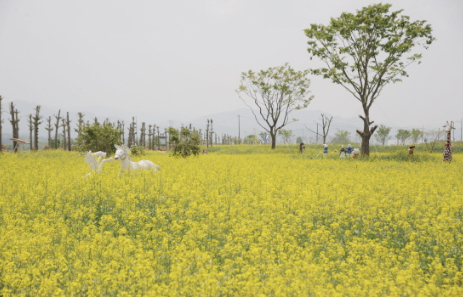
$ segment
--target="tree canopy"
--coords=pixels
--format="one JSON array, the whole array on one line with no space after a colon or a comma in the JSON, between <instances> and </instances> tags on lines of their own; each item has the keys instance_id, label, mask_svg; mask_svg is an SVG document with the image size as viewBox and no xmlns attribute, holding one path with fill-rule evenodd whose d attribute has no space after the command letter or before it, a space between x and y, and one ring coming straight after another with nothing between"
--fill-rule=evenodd
<instances>
[{"instance_id":1,"label":"tree canopy","mask_svg":"<svg viewBox=\"0 0 463 297\"><path fill-rule=\"evenodd\" d=\"M406 67L415 62L420 63L421 53L414 51L419 45L426 49L435 39L432 35L432 27L423 20L410 21L410 17L401 14L402 10L390 12L391 4L375 4L363 8L355 13L342 13L340 17L331 19L329 25L311 24L310 28L304 31L308 39L308 51L312 58L317 57L324 63L325 67L310 70L312 74L319 75L343 87L361 103L365 115L358 115L364 122L363 131L357 130L358 134L362 137L362 154L369 155L369 140L378 126L369 127L374 123L370 119L370 108L386 85L401 81L401 77L407 77Z\"/></svg>"}]
</instances>

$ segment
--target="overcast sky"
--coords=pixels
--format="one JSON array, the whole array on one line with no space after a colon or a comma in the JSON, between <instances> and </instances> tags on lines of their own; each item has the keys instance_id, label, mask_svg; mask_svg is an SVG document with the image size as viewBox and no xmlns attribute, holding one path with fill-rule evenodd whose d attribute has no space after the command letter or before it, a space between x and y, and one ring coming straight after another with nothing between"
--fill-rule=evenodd
<instances>
[{"instance_id":1,"label":"overcast sky","mask_svg":"<svg viewBox=\"0 0 463 297\"><path fill-rule=\"evenodd\" d=\"M378 1L358 0L292 0L283 1L261 0L180 0L176 1L66 0L0 0L0 92L5 102L23 100L78 112L79 108L93 106L110 106L133 112L149 112L167 114L174 119L193 119L201 116L245 107L235 92L239 85L240 73L251 69L256 71L289 63L293 68L301 70L317 66L317 61L310 61L306 44L308 40L303 31L313 23L328 24L330 17L337 17L343 12L353 12ZM403 13L413 20L427 20L432 26L436 40L428 50L424 50L421 65L412 65L408 70L410 76L399 83L387 86L372 109L371 117L375 122L398 126L411 125L421 126L430 123L442 124L447 120L459 121L463 116L463 16L463 0L395 0L390 2L393 10L405 9ZM308 108L344 117L354 117L361 113L361 104L341 87L319 77L311 77L314 99Z\"/></svg>"}]
</instances>

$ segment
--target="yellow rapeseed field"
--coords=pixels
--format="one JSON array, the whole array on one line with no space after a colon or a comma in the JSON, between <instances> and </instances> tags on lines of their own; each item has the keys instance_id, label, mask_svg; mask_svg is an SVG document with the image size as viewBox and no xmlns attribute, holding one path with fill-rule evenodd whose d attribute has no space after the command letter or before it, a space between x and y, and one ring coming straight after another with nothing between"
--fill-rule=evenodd
<instances>
[{"instance_id":1,"label":"yellow rapeseed field","mask_svg":"<svg viewBox=\"0 0 463 297\"><path fill-rule=\"evenodd\" d=\"M231 154L212 153L185 159L177 159L162 153L149 153L143 157L161 166L160 173L143 172L119 174L118 163L106 163L102 173L84 177L90 171L78 153L57 151L0 155L0 295L7 296L343 296L463 296L463 175L461 155L454 156L455 163L441 163L439 154L420 161L395 160L386 156L372 161L315 157L297 154L293 151L287 153Z\"/></svg>"}]
</instances>

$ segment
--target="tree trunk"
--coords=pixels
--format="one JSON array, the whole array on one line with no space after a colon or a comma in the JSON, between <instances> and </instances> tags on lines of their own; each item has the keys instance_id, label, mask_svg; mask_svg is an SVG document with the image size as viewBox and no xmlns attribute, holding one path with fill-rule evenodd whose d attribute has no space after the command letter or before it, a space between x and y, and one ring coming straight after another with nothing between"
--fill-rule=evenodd
<instances>
[{"instance_id":1,"label":"tree trunk","mask_svg":"<svg viewBox=\"0 0 463 297\"><path fill-rule=\"evenodd\" d=\"M270 131L270 135L272 139L272 145L271 149L275 149L276 145L276 131L273 135Z\"/></svg>"},{"instance_id":2,"label":"tree trunk","mask_svg":"<svg viewBox=\"0 0 463 297\"><path fill-rule=\"evenodd\" d=\"M369 141L374 132L378 127L377 125L376 125L371 128L370 129L370 125L374 123L373 121L369 121L368 111L365 111L366 116L365 117L359 116L364 122L364 127L363 132L358 130L355 131L360 135L361 139L362 137L361 151L361 155L365 156L369 156L370 152L369 143Z\"/></svg>"}]
</instances>

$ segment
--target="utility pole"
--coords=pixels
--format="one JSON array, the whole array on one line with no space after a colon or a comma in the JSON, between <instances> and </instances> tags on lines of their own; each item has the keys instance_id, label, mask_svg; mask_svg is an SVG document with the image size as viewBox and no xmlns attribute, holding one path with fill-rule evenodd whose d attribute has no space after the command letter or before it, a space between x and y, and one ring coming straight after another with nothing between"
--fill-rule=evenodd
<instances>
[{"instance_id":1,"label":"utility pole","mask_svg":"<svg viewBox=\"0 0 463 297\"><path fill-rule=\"evenodd\" d=\"M213 127L213 121L211 118L210 121L211 129L210 134L211 132L210 139L210 144L212 148L213 145L213 140L214 142L213 134L214 136Z\"/></svg>"},{"instance_id":2,"label":"utility pole","mask_svg":"<svg viewBox=\"0 0 463 297\"><path fill-rule=\"evenodd\" d=\"M318 125L320 124L316 123L317 125L317 129L316 138L316 142L318 145L318 134L319 136L318 129Z\"/></svg>"},{"instance_id":3,"label":"utility pole","mask_svg":"<svg viewBox=\"0 0 463 297\"><path fill-rule=\"evenodd\" d=\"M238 135L238 139L240 139L240 115L238 115L238 133L239 131Z\"/></svg>"},{"instance_id":4,"label":"utility pole","mask_svg":"<svg viewBox=\"0 0 463 297\"><path fill-rule=\"evenodd\" d=\"M210 128L208 127L210 127L209 118L207 121L206 137L206 147L208 147L209 143Z\"/></svg>"}]
</instances>

